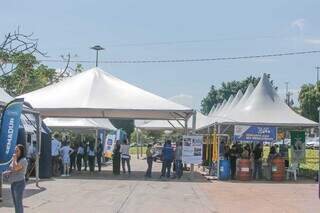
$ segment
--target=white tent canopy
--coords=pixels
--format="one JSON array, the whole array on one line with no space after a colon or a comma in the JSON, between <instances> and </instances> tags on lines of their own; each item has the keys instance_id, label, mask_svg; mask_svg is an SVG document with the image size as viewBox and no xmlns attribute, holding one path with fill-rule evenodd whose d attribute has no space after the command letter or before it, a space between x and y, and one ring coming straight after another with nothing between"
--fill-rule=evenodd
<instances>
[{"instance_id":1,"label":"white tent canopy","mask_svg":"<svg viewBox=\"0 0 320 213\"><path fill-rule=\"evenodd\" d=\"M168 120L177 119L182 120L187 119L192 115L193 110L187 107L175 103L125 82L98 68L94 68L57 83L21 96L28 102L45 117L74 117L99 118L103 117L108 118L150 119Z\"/></svg>"},{"instance_id":2,"label":"white tent canopy","mask_svg":"<svg viewBox=\"0 0 320 213\"><path fill-rule=\"evenodd\" d=\"M166 130L184 130L184 122L179 122L175 120L156 120L143 124L136 125L137 128L147 130L159 130L157 131ZM207 122L207 116L206 116L199 112L196 112L196 128L198 128L203 125ZM192 125L192 119L191 117L188 121L188 128L191 129Z\"/></svg>"},{"instance_id":3,"label":"white tent canopy","mask_svg":"<svg viewBox=\"0 0 320 213\"><path fill-rule=\"evenodd\" d=\"M197 130L204 129L217 123L220 124L236 124L259 125L282 126L291 127L289 126L307 127L316 126L316 123L296 113L280 98L271 84L267 76L264 74L255 89L252 84L249 84L245 93L240 100L241 93L236 95L231 104L225 103L224 107L214 112L212 116L207 118L207 120L203 125L197 126ZM229 108L227 111L226 108L229 104Z\"/></svg>"},{"instance_id":4,"label":"white tent canopy","mask_svg":"<svg viewBox=\"0 0 320 213\"><path fill-rule=\"evenodd\" d=\"M57 128L76 129L99 129L116 130L116 129L108 119L98 118L94 119L84 118L48 118L44 119L44 121L47 126L51 128Z\"/></svg>"},{"instance_id":5,"label":"white tent canopy","mask_svg":"<svg viewBox=\"0 0 320 213\"><path fill-rule=\"evenodd\" d=\"M241 106L236 108L226 115L227 118L234 120L232 123L239 124L265 125L282 126L316 126L317 123L303 117L292 110L278 95L269 80L266 74L264 74L260 81L248 99Z\"/></svg>"}]
</instances>

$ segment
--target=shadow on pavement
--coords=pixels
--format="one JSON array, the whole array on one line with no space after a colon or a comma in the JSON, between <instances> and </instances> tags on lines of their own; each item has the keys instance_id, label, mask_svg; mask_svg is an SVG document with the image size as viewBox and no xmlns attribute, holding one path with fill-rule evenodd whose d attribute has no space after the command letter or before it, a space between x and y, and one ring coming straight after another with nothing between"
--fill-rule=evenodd
<instances>
[{"instance_id":1,"label":"shadow on pavement","mask_svg":"<svg viewBox=\"0 0 320 213\"><path fill-rule=\"evenodd\" d=\"M145 178L145 171L132 171L130 175L128 173L117 175L113 175L112 171L108 171L104 170L100 172L95 172L91 174L87 171L82 171L81 173L75 172L68 177L59 177L55 179L75 179L96 180L113 180L134 181L162 181L183 182L189 182L208 183L207 179L202 176L198 173L194 171L193 177L191 177L190 172L184 172L183 176L179 179L175 178L160 178L161 173L159 172L153 172L152 174L152 178Z\"/></svg>"},{"instance_id":2,"label":"shadow on pavement","mask_svg":"<svg viewBox=\"0 0 320 213\"><path fill-rule=\"evenodd\" d=\"M6 187L2 189L2 196L3 200L4 201L0 202L0 208L3 207L14 207L11 192L10 187ZM24 192L24 199L32 196L42 192L46 190L46 188L42 187L38 188L34 188L30 189L31 188L26 188Z\"/></svg>"}]
</instances>

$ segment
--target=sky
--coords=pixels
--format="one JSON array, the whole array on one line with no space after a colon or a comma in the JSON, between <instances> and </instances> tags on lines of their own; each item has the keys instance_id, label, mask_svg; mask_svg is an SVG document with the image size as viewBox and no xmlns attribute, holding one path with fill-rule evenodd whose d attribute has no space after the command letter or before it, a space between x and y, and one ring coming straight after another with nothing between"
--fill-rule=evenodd
<instances>
[{"instance_id":1,"label":"sky","mask_svg":"<svg viewBox=\"0 0 320 213\"><path fill-rule=\"evenodd\" d=\"M27 34L32 33L39 39L39 48L48 54L49 59L59 59L60 55L72 54L74 60L95 60L95 54L89 47L98 44L106 49L100 53L100 61L115 60L153 60L228 57L279 53L297 51L320 50L320 0L300 1L296 0L279 0L259 1L253 0L231 1L227 0L221 1L210 0L206 1L169 0L155 1L145 0L133 1L117 1L79 0L75 1L57 0L53 1L33 0L24 1L10 0L1 3L0 14L0 43L3 39L5 34L20 27L20 31ZM99 67L108 72L128 82L166 98L172 98L199 110L201 101L207 94L212 84L218 86L224 81L241 80L250 75L260 76L264 73L270 73L281 96L285 94L285 82L289 82L289 88L296 98L302 83L315 83L316 77L315 65L320 65L320 54L290 56L244 60L179 63L112 64L100 63ZM64 68L64 63L45 63L54 68ZM87 69L94 67L95 63L84 63L83 67Z\"/></svg>"}]
</instances>

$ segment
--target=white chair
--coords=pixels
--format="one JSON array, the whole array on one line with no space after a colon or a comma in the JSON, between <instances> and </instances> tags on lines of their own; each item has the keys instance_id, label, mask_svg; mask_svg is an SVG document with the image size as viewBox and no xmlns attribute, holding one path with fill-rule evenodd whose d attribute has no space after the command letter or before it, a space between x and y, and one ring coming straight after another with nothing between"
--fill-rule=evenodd
<instances>
[{"instance_id":1,"label":"white chair","mask_svg":"<svg viewBox=\"0 0 320 213\"><path fill-rule=\"evenodd\" d=\"M291 164L286 171L286 177L288 181L288 178L289 180L290 174L293 174L294 180L297 181L297 175L299 168L299 164L296 162L292 162Z\"/></svg>"}]
</instances>

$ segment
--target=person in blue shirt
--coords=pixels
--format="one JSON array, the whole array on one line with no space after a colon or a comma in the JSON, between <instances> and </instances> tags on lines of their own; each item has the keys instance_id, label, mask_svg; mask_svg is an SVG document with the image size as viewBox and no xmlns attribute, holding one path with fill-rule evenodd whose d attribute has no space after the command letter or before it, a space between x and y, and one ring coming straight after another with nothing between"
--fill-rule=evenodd
<instances>
[{"instance_id":1,"label":"person in blue shirt","mask_svg":"<svg viewBox=\"0 0 320 213\"><path fill-rule=\"evenodd\" d=\"M171 166L173 161L174 155L173 146L172 148L171 141L169 140L167 140L164 145L162 151L162 166L161 177L165 177L170 178Z\"/></svg>"}]
</instances>

